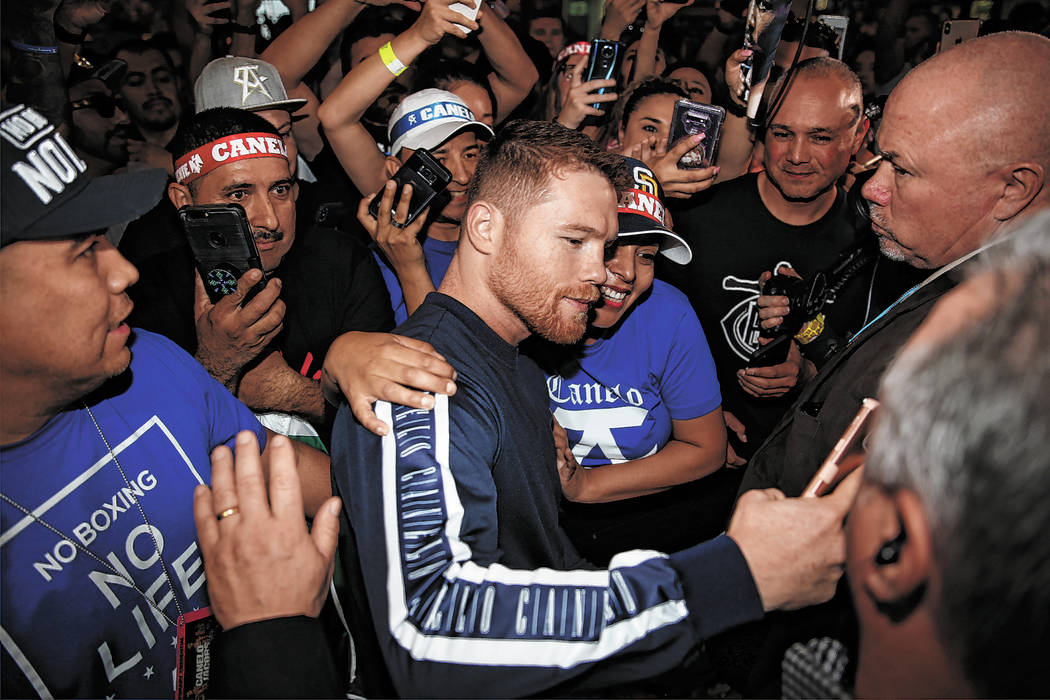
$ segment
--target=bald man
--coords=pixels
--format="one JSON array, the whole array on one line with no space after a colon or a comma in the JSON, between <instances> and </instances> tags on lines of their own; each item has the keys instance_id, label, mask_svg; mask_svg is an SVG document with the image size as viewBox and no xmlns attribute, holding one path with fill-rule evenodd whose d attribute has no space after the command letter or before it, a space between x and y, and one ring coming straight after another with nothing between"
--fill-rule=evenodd
<instances>
[{"instance_id":1,"label":"bald man","mask_svg":"<svg viewBox=\"0 0 1050 700\"><path fill-rule=\"evenodd\" d=\"M752 458L740 490L776 486L789 495L799 495L859 408L861 399L875 394L879 380L892 357L925 317L939 297L954 286L953 269L994 240L1006 226L1048 206L1050 197L1046 181L1050 166L1050 132L1046 128L1046 116L1050 111L1050 39L1033 34L1010 32L991 35L959 45L912 70L889 97L878 139L883 161L863 189L883 255L921 269L938 270L860 332L808 383L790 411Z\"/></svg>"},{"instance_id":2,"label":"bald man","mask_svg":"<svg viewBox=\"0 0 1050 700\"><path fill-rule=\"evenodd\" d=\"M1050 668L1044 661L1050 641L1050 541L1046 537L1050 515L1043 502L1050 483L1045 437L1050 428L1050 404L1045 391L1050 373L1050 210L1044 210L983 257L976 274L943 296L887 372L881 387L879 425L871 437L863 485L847 524L847 570L860 628L855 697L1043 697L1050 691ZM942 439L928 439L935 430Z\"/></svg>"}]
</instances>

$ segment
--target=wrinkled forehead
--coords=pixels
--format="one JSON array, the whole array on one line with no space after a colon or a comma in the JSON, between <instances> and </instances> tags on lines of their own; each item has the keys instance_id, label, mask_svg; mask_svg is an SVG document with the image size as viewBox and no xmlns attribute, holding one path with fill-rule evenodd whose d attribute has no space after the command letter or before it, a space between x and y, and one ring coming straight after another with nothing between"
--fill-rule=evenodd
<instances>
[{"instance_id":1,"label":"wrinkled forehead","mask_svg":"<svg viewBox=\"0 0 1050 700\"><path fill-rule=\"evenodd\" d=\"M281 155L271 157L261 157L234 161L217 167L200 177L197 181L198 191L206 190L210 192L223 190L227 188L245 186L267 189L277 183L291 179L291 170L288 160Z\"/></svg>"}]
</instances>

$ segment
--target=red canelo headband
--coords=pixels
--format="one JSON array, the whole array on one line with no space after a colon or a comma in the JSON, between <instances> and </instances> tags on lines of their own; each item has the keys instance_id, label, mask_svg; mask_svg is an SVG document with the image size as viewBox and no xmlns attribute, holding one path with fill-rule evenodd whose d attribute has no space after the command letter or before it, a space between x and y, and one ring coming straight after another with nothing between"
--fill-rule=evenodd
<instances>
[{"instance_id":1,"label":"red canelo headband","mask_svg":"<svg viewBox=\"0 0 1050 700\"><path fill-rule=\"evenodd\" d=\"M265 157L281 157L287 159L287 153L281 137L262 132L253 132L229 135L206 144L184 155L175 162L175 180L180 184L186 184L210 172L220 166L243 159Z\"/></svg>"}]
</instances>

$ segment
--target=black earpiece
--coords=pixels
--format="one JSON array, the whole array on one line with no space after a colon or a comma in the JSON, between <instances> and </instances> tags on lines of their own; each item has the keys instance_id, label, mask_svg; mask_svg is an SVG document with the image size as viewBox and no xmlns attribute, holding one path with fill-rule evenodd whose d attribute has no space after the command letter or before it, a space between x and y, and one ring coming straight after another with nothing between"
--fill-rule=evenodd
<instances>
[{"instance_id":1,"label":"black earpiece","mask_svg":"<svg viewBox=\"0 0 1050 700\"><path fill-rule=\"evenodd\" d=\"M877 566L885 566L897 563L899 560L902 546L906 538L905 530L901 522L899 534L891 540L884 542L876 554L874 559Z\"/></svg>"}]
</instances>

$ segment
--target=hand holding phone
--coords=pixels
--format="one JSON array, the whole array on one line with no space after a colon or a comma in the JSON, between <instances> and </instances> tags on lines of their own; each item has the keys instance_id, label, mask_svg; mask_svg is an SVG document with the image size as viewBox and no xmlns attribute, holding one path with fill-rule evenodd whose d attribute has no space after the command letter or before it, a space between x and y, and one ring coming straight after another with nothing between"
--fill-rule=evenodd
<instances>
[{"instance_id":1,"label":"hand holding phone","mask_svg":"<svg viewBox=\"0 0 1050 700\"><path fill-rule=\"evenodd\" d=\"M358 210L358 220L385 256L402 283L404 274L421 274L430 279L426 269L425 255L418 237L426 219L426 208L410 223L402 227L395 222L407 219L410 203L413 197L413 188L410 183L399 188L394 180L388 180L384 188L370 197L362 200ZM379 201L379 211L392 210L390 219L373 217L368 210L375 201ZM395 203L395 193L398 198Z\"/></svg>"},{"instance_id":2,"label":"hand holding phone","mask_svg":"<svg viewBox=\"0 0 1050 700\"><path fill-rule=\"evenodd\" d=\"M179 217L195 259L198 271L210 299L213 304L238 290L239 281L251 269L263 269L256 244L243 208L238 204L216 204L212 205L188 205L179 209ZM241 305L246 304L266 286L266 280L262 275L257 284L244 296Z\"/></svg>"},{"instance_id":3,"label":"hand holding phone","mask_svg":"<svg viewBox=\"0 0 1050 700\"><path fill-rule=\"evenodd\" d=\"M868 432L869 426L879 404L878 400L871 398L865 398L860 409L803 492L801 496L821 496L829 491L848 474L863 464L862 443Z\"/></svg>"},{"instance_id":4,"label":"hand holding phone","mask_svg":"<svg viewBox=\"0 0 1050 700\"><path fill-rule=\"evenodd\" d=\"M477 15L480 9L481 0L475 0L476 6L471 8L467 3L459 2L450 5L450 9L454 10L466 18L472 21L476 21ZM456 23L456 26L465 33L469 34L472 30L466 26Z\"/></svg>"},{"instance_id":5,"label":"hand holding phone","mask_svg":"<svg viewBox=\"0 0 1050 700\"><path fill-rule=\"evenodd\" d=\"M446 168L425 149L421 148L416 150L395 174L392 179L397 183L393 199L388 200L388 212L397 227L403 228L409 225L427 208L437 195L446 189L452 178L451 172ZM401 202L401 192L405 185L411 185L411 200L408 206L405 219L397 219L393 202ZM374 196L368 207L368 212L372 218L378 220L380 213L380 205L384 198L380 196Z\"/></svg>"},{"instance_id":6,"label":"hand holding phone","mask_svg":"<svg viewBox=\"0 0 1050 700\"><path fill-rule=\"evenodd\" d=\"M600 39L593 39L591 43L590 57L584 75L584 82L613 79L618 73L623 57L623 46L620 42ZM601 102L593 102L589 106L596 110L606 110L608 105ZM609 88L600 88L592 94L604 95Z\"/></svg>"},{"instance_id":7,"label":"hand holding phone","mask_svg":"<svg viewBox=\"0 0 1050 700\"><path fill-rule=\"evenodd\" d=\"M675 104L668 139L667 147L670 151L685 138L699 134L704 134L703 140L683 155L678 162L678 167L688 169L710 167L716 158L720 139L720 134L726 111L723 107L700 103L685 99L680 99Z\"/></svg>"}]
</instances>

